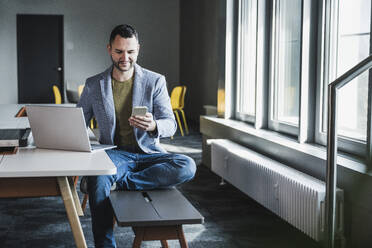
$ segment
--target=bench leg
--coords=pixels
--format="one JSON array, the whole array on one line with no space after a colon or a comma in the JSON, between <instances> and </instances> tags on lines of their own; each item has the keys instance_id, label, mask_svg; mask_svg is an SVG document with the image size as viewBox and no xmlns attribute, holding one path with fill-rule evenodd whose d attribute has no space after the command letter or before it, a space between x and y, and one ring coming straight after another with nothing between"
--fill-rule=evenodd
<instances>
[{"instance_id":1,"label":"bench leg","mask_svg":"<svg viewBox=\"0 0 372 248\"><path fill-rule=\"evenodd\" d=\"M177 233L179 241L181 248L188 248L188 244L187 244L183 230L182 225L179 225L175 228L177 229Z\"/></svg>"},{"instance_id":2,"label":"bench leg","mask_svg":"<svg viewBox=\"0 0 372 248\"><path fill-rule=\"evenodd\" d=\"M85 211L88 200L88 194L84 194L83 200L81 206L83 213Z\"/></svg>"},{"instance_id":3,"label":"bench leg","mask_svg":"<svg viewBox=\"0 0 372 248\"><path fill-rule=\"evenodd\" d=\"M161 240L161 242L162 248L169 248L168 245L167 240Z\"/></svg>"},{"instance_id":4,"label":"bench leg","mask_svg":"<svg viewBox=\"0 0 372 248\"><path fill-rule=\"evenodd\" d=\"M143 241L156 240L160 240L161 244L163 248L168 248L167 239L178 239L180 244L181 248L188 248L188 244L187 244L183 230L182 225L175 225L173 226L163 226L141 227L132 227L135 234L135 238L133 244L133 248L140 248L142 240Z\"/></svg>"},{"instance_id":5,"label":"bench leg","mask_svg":"<svg viewBox=\"0 0 372 248\"><path fill-rule=\"evenodd\" d=\"M142 241L144 238L145 228L136 228L135 237L132 248L140 248Z\"/></svg>"},{"instance_id":6,"label":"bench leg","mask_svg":"<svg viewBox=\"0 0 372 248\"><path fill-rule=\"evenodd\" d=\"M116 220L115 216L113 216L113 230L115 228Z\"/></svg>"}]
</instances>

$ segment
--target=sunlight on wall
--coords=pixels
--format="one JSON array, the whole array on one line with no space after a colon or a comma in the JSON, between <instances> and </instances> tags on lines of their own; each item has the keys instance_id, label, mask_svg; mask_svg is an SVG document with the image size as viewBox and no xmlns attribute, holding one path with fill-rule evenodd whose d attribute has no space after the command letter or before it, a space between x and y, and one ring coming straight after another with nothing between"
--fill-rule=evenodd
<instances>
[{"instance_id":1,"label":"sunlight on wall","mask_svg":"<svg viewBox=\"0 0 372 248\"><path fill-rule=\"evenodd\" d=\"M218 117L224 117L225 111L225 91L224 89L220 89L218 90L217 101L217 107Z\"/></svg>"}]
</instances>

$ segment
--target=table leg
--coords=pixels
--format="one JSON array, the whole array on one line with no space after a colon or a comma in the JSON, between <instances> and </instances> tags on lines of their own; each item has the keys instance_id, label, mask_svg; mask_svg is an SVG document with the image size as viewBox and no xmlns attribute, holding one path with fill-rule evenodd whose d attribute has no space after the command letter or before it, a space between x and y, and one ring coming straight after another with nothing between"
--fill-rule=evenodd
<instances>
[{"instance_id":1,"label":"table leg","mask_svg":"<svg viewBox=\"0 0 372 248\"><path fill-rule=\"evenodd\" d=\"M65 207L74 238L76 246L76 247L81 248L85 248L87 247L85 239L80 222L76 209L71 190L67 177L57 177L57 179L61 194Z\"/></svg>"},{"instance_id":2,"label":"table leg","mask_svg":"<svg viewBox=\"0 0 372 248\"><path fill-rule=\"evenodd\" d=\"M167 241L167 240L164 239L162 240L161 241L162 248L169 248Z\"/></svg>"},{"instance_id":3,"label":"table leg","mask_svg":"<svg viewBox=\"0 0 372 248\"><path fill-rule=\"evenodd\" d=\"M135 234L135 238L133 242L132 248L140 248L141 246L142 240L144 240L145 228L143 227L138 227L140 228L136 228Z\"/></svg>"},{"instance_id":4,"label":"table leg","mask_svg":"<svg viewBox=\"0 0 372 248\"><path fill-rule=\"evenodd\" d=\"M69 178L69 183L71 190L73 198L77 213L80 216L84 216L84 214L82 208L80 204L80 202L76 189L73 179L70 176Z\"/></svg>"},{"instance_id":5,"label":"table leg","mask_svg":"<svg viewBox=\"0 0 372 248\"><path fill-rule=\"evenodd\" d=\"M177 232L179 241L181 248L188 248L188 246L183 230L182 225L178 225L180 226L177 226Z\"/></svg>"}]
</instances>

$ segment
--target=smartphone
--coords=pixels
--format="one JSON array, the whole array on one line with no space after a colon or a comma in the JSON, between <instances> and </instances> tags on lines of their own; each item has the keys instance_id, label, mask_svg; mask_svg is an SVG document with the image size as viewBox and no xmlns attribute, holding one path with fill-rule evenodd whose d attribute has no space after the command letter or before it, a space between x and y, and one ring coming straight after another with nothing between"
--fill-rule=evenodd
<instances>
[{"instance_id":1,"label":"smartphone","mask_svg":"<svg viewBox=\"0 0 372 248\"><path fill-rule=\"evenodd\" d=\"M134 108L133 106L132 112L132 116L145 116L147 112L147 110L148 110L146 106L135 106Z\"/></svg>"}]
</instances>

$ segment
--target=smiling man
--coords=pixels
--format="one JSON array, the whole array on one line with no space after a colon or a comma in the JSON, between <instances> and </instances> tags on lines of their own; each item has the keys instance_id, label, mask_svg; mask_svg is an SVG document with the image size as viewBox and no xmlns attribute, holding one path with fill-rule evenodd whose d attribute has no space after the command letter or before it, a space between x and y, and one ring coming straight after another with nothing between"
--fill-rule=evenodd
<instances>
[{"instance_id":1,"label":"smiling man","mask_svg":"<svg viewBox=\"0 0 372 248\"><path fill-rule=\"evenodd\" d=\"M113 214L108 198L111 190L146 190L174 186L193 179L196 169L195 162L189 157L179 154L169 154L160 146L159 138L172 136L176 130L176 124L171 106L164 76L141 67L136 62L140 47L137 33L134 28L126 24L115 27L112 31L107 49L112 61L112 66L102 73L87 79L78 106L82 106L87 126L93 116L97 121L100 134L100 144L115 144L119 148L106 151L117 168L117 175L83 177L81 183L81 191L89 193L89 201L92 220L92 228L96 247L116 247L113 231ZM134 106L147 106L148 112L143 116L131 116L132 110Z\"/></svg>"}]
</instances>

